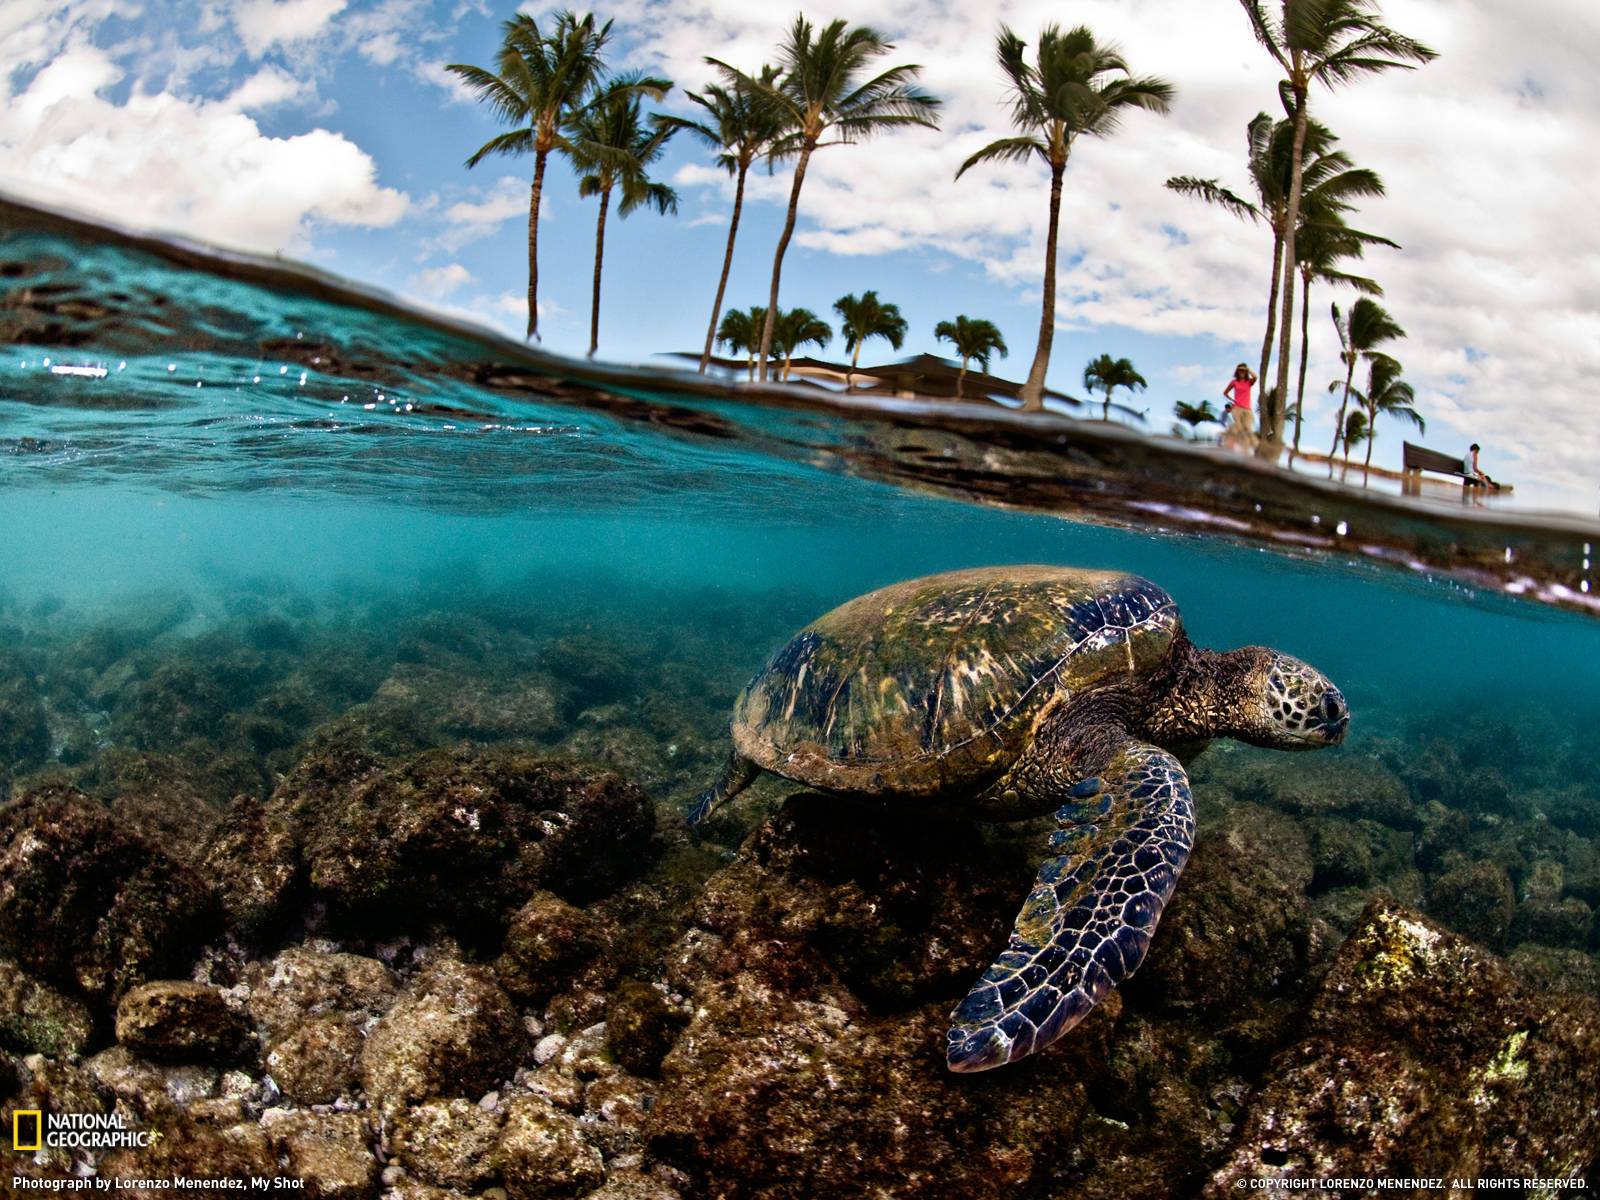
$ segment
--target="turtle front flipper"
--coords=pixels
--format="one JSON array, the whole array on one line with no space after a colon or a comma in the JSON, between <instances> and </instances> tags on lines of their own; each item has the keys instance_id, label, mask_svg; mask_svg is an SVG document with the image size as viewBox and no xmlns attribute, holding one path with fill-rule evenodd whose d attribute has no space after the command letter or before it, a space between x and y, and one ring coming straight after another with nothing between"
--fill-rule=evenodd
<instances>
[{"instance_id":1,"label":"turtle front flipper","mask_svg":"<svg viewBox=\"0 0 1600 1200\"><path fill-rule=\"evenodd\" d=\"M1193 803L1186 774L1174 756L1119 732L1091 775L1070 789L1066 803L1056 814L1061 827L1050 837L1052 856L1045 861L1015 924L1007 946L953 1013L948 1039L948 1065L953 1072L981 1072L1042 1050L1078 1023L1107 992L1138 968L1192 846L1194 827Z\"/></svg>"},{"instance_id":2,"label":"turtle front flipper","mask_svg":"<svg viewBox=\"0 0 1600 1200\"><path fill-rule=\"evenodd\" d=\"M699 795L688 813L687 822L692 826L702 823L717 809L744 789L760 775L761 771L753 762L736 751L731 752L715 783Z\"/></svg>"}]
</instances>

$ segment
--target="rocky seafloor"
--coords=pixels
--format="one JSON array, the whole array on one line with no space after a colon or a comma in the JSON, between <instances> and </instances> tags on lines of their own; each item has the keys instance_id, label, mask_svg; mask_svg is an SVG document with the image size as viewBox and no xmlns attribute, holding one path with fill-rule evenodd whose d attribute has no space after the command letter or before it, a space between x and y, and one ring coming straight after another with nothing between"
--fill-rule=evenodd
<instances>
[{"instance_id":1,"label":"rocky seafloor","mask_svg":"<svg viewBox=\"0 0 1600 1200\"><path fill-rule=\"evenodd\" d=\"M0 1122L20 1111L109 1115L162 1136L149 1147L11 1153L4 1176L120 1180L122 1195L161 1195L172 1178L292 1178L312 1198L671 1198L1219 1196L1268 1176L1593 1177L1600 1150L1600 749L1590 732L1537 709L1453 706L1411 715L1353 687L1354 734L1341 750L1291 757L1220 743L1192 764L1201 833L1144 968L1051 1051L983 1076L951 1076L942 1062L946 1016L1001 945L1037 866L1048 822L991 827L900 815L764 780L693 838L681 814L719 765L733 696L764 651L825 605L796 592L646 594L619 580L539 579L505 591L418 588L317 600L256 579L90 615L50 601L0 606Z\"/></svg>"}]
</instances>

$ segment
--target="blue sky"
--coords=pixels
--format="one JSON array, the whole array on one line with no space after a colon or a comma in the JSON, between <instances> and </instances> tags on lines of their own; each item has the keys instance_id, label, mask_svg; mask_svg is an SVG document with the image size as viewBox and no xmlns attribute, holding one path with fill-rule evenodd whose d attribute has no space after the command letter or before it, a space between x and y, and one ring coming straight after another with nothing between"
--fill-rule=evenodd
<instances>
[{"instance_id":1,"label":"blue sky","mask_svg":"<svg viewBox=\"0 0 1600 1200\"><path fill-rule=\"evenodd\" d=\"M449 61L491 63L510 4L476 0L10 0L0 20L0 185L139 224L292 256L513 333L521 331L528 160L494 159L468 172L462 159L499 128L441 69ZM1274 73L1234 0L1084 0L1071 6L1011 0L982 9L943 0L849 1L808 8L808 16L871 22L898 44L890 60L924 63L924 87L947 100L943 127L822 152L804 189L798 238L785 264L783 301L828 315L837 296L876 287L911 323L905 352L934 351L933 324L962 312L996 321L1012 349L1000 373L1025 375L1038 324L1047 179L1037 167L981 168L955 183L954 169L971 150L1008 131L992 37L1001 19L1031 39L1047 20L1082 21L1121 45L1134 72L1165 75L1179 90L1171 117L1132 116L1114 139L1081 142L1068 171L1052 386L1080 394L1084 362L1103 352L1132 358L1151 386L1133 401L1164 431L1175 400L1216 399L1234 361L1258 358L1271 245L1265 232L1164 190L1166 176L1192 173L1243 188L1244 124L1275 104ZM1443 52L1437 64L1313 98L1352 156L1387 179L1390 195L1363 208L1358 223L1405 245L1362 264L1386 286L1385 303L1412 335L1398 349L1430 424L1426 443L1452 450L1480 440L1493 473L1592 511L1600 433L1593 396L1600 381L1600 247L1583 166L1600 140L1600 88L1591 69L1600 34L1584 0L1531 0L1513 12L1492 0L1390 0L1385 19ZM601 356L637 360L702 343L732 194L700 145L680 138L659 168L683 197L677 217L639 214L608 224ZM695 89L708 80L707 53L754 68L770 54L794 10L723 0L622 0L599 13L616 18L615 66L651 68ZM546 348L576 354L586 349L595 208L554 163L540 233ZM728 294L733 306L763 301L789 177L755 179ZM1333 405L1323 389L1339 370L1327 303L1352 297L1323 290L1313 296L1308 445L1325 447ZM1394 463L1404 429L1381 428L1375 461ZM898 356L873 342L864 363Z\"/></svg>"}]
</instances>

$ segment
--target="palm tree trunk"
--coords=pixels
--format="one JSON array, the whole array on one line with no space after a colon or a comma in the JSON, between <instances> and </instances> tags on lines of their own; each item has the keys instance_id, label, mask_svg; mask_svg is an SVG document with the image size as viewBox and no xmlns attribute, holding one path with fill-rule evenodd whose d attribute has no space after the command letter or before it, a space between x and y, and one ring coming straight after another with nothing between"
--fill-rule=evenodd
<instances>
[{"instance_id":1,"label":"palm tree trunk","mask_svg":"<svg viewBox=\"0 0 1600 1200\"><path fill-rule=\"evenodd\" d=\"M850 371L847 375L847 391L853 384L853 375L856 370L862 345L862 341L858 339L854 348L852 355Z\"/></svg>"},{"instance_id":2,"label":"palm tree trunk","mask_svg":"<svg viewBox=\"0 0 1600 1200\"><path fill-rule=\"evenodd\" d=\"M1059 217L1064 165L1052 165L1052 176L1041 323L1035 356L1021 393L1022 407L1027 410L1042 411L1044 386L1053 340Z\"/></svg>"},{"instance_id":3,"label":"palm tree trunk","mask_svg":"<svg viewBox=\"0 0 1600 1200\"><path fill-rule=\"evenodd\" d=\"M1375 439L1375 431L1376 411L1369 411L1368 435L1367 440L1367 451L1363 467L1364 487L1368 482L1373 446Z\"/></svg>"},{"instance_id":4,"label":"palm tree trunk","mask_svg":"<svg viewBox=\"0 0 1600 1200\"><path fill-rule=\"evenodd\" d=\"M1301 323L1301 340L1294 433L1292 448L1292 455L1298 455L1301 437L1303 416L1303 402L1308 362L1308 327L1310 275L1302 270Z\"/></svg>"},{"instance_id":5,"label":"palm tree trunk","mask_svg":"<svg viewBox=\"0 0 1600 1200\"><path fill-rule=\"evenodd\" d=\"M610 187L601 190L597 227L595 256L593 278L593 293L591 319L591 338L588 356L592 358L596 354L598 343L598 323L600 310L604 233L609 201Z\"/></svg>"},{"instance_id":6,"label":"palm tree trunk","mask_svg":"<svg viewBox=\"0 0 1600 1200\"><path fill-rule=\"evenodd\" d=\"M968 358L963 355L956 386L956 399L963 399L963 392L964 380L968 367Z\"/></svg>"},{"instance_id":7,"label":"palm tree trunk","mask_svg":"<svg viewBox=\"0 0 1600 1200\"><path fill-rule=\"evenodd\" d=\"M537 291L538 280L537 243L538 224L543 182L549 150L541 150L536 153L535 170L531 187L528 238L529 279L527 296L528 306L528 318L526 338L530 340L538 338L538 314Z\"/></svg>"},{"instance_id":8,"label":"palm tree trunk","mask_svg":"<svg viewBox=\"0 0 1600 1200\"><path fill-rule=\"evenodd\" d=\"M1295 87L1295 130L1292 151L1290 185L1285 223L1283 280L1284 290L1277 369L1276 398L1269 412L1263 412L1264 424L1268 426L1258 444L1257 452L1260 457L1276 459L1283 441L1282 412L1289 390L1289 368L1294 310L1294 281L1296 270L1295 244L1303 174L1303 156L1308 117L1308 98L1303 88ZM1293 61L1296 68L1300 65L1301 52L1295 51Z\"/></svg>"},{"instance_id":9,"label":"palm tree trunk","mask_svg":"<svg viewBox=\"0 0 1600 1200\"><path fill-rule=\"evenodd\" d=\"M755 359L753 353L747 352L747 381L753 382L755 378Z\"/></svg>"},{"instance_id":10,"label":"palm tree trunk","mask_svg":"<svg viewBox=\"0 0 1600 1200\"><path fill-rule=\"evenodd\" d=\"M1269 290L1268 315L1257 376L1262 392L1266 390L1265 382L1271 359L1271 348L1276 328L1277 312L1281 286L1283 242L1281 232L1274 230L1274 244L1271 280Z\"/></svg>"},{"instance_id":11,"label":"palm tree trunk","mask_svg":"<svg viewBox=\"0 0 1600 1200\"><path fill-rule=\"evenodd\" d=\"M1109 413L1111 389L1108 385L1104 390L1103 413L1103 420L1109 422Z\"/></svg>"},{"instance_id":12,"label":"palm tree trunk","mask_svg":"<svg viewBox=\"0 0 1600 1200\"><path fill-rule=\"evenodd\" d=\"M759 378L764 381L768 378L768 356L770 352L778 313L778 300L782 263L796 223L798 201L809 159L815 143L808 137L803 143L798 157L784 226L775 253L769 293L769 298L759 352Z\"/></svg>"},{"instance_id":13,"label":"palm tree trunk","mask_svg":"<svg viewBox=\"0 0 1600 1200\"><path fill-rule=\"evenodd\" d=\"M1332 473L1331 460L1337 452L1344 434L1346 414L1350 397L1357 354L1353 346L1349 351L1349 359L1341 404L1336 423L1334 440L1330 449L1330 478ZM1346 447L1346 458L1348 454L1348 447Z\"/></svg>"},{"instance_id":14,"label":"palm tree trunk","mask_svg":"<svg viewBox=\"0 0 1600 1200\"><path fill-rule=\"evenodd\" d=\"M790 378L792 361L792 351L785 352L782 378L784 382L788 382Z\"/></svg>"},{"instance_id":15,"label":"palm tree trunk","mask_svg":"<svg viewBox=\"0 0 1600 1200\"><path fill-rule=\"evenodd\" d=\"M705 344L699 366L699 372L704 374L707 370L714 344L714 340L734 252L736 236L741 214L748 164L741 160L738 172L736 190L724 259Z\"/></svg>"}]
</instances>

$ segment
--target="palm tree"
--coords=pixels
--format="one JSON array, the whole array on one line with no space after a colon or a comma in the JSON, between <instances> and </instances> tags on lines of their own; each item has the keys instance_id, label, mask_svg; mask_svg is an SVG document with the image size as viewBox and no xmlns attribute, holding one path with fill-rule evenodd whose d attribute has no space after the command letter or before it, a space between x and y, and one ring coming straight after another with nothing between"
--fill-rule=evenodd
<instances>
[{"instance_id":1,"label":"palm tree","mask_svg":"<svg viewBox=\"0 0 1600 1200\"><path fill-rule=\"evenodd\" d=\"M1383 343L1405 337L1405 332L1381 306L1366 296L1356 299L1347 318L1342 318L1337 303L1331 306L1332 319L1341 345L1340 360L1347 368L1344 383L1344 393L1335 426L1335 438L1330 451L1330 460L1336 454L1346 426L1346 414L1351 396L1351 385L1357 363L1365 356L1370 357Z\"/></svg>"},{"instance_id":2,"label":"palm tree","mask_svg":"<svg viewBox=\"0 0 1600 1200\"><path fill-rule=\"evenodd\" d=\"M1257 375L1263 382L1268 376L1282 284L1284 250L1287 237L1287 198L1292 176L1295 123L1290 119L1275 121L1265 113L1259 113L1247 126L1247 167L1255 202L1247 201L1212 179L1183 176L1167 179L1168 189L1218 205L1237 217L1265 223L1274 238L1266 323ZM1384 195L1382 181L1370 170L1355 167L1347 154L1332 147L1337 138L1321 122L1309 121L1303 151L1300 231L1324 221L1333 221L1352 208L1352 200ZM1277 412L1262 402L1263 415L1270 417Z\"/></svg>"},{"instance_id":3,"label":"palm tree","mask_svg":"<svg viewBox=\"0 0 1600 1200\"><path fill-rule=\"evenodd\" d=\"M1295 125L1287 206L1282 315L1276 385L1280 396L1287 396L1294 298L1293 272L1298 260L1295 249L1301 203L1303 154L1309 121L1308 96L1313 81L1330 89L1393 68L1411 69L1438 56L1433 50L1380 24L1378 9L1367 0L1272 0L1275 16L1267 13L1268 0L1240 0L1257 38L1285 75L1279 89ZM1282 421L1263 429L1258 451L1265 457L1276 457L1282 443Z\"/></svg>"},{"instance_id":4,"label":"palm tree","mask_svg":"<svg viewBox=\"0 0 1600 1200\"><path fill-rule=\"evenodd\" d=\"M1313 281L1349 286L1365 296L1382 296L1383 290L1375 280L1341 271L1338 265L1346 258L1361 257L1367 244L1379 244L1398 249L1398 244L1384 238L1354 230L1340 223L1331 221L1302 226L1297 239L1297 253L1301 287L1301 343L1294 420L1293 455L1299 453L1303 419L1303 404L1308 361L1309 330L1308 321L1310 292Z\"/></svg>"},{"instance_id":5,"label":"palm tree","mask_svg":"<svg viewBox=\"0 0 1600 1200\"><path fill-rule=\"evenodd\" d=\"M1118 386L1141 390L1147 387L1147 382L1135 369L1128 358L1114 359L1108 354L1103 354L1086 365L1083 375L1084 388L1091 393L1097 386L1104 394L1103 419L1109 421L1109 409L1113 390Z\"/></svg>"},{"instance_id":6,"label":"palm tree","mask_svg":"<svg viewBox=\"0 0 1600 1200\"><path fill-rule=\"evenodd\" d=\"M661 214L676 213L678 196L670 186L649 179L647 169L658 159L675 131L669 127L652 126L643 119L636 76L627 76L607 82L600 96L567 118L565 130L569 142L568 154L579 175L579 196L598 196L600 200L596 231L589 357L597 352L605 226L612 192L620 188L618 218L624 218L640 207L653 207Z\"/></svg>"},{"instance_id":7,"label":"palm tree","mask_svg":"<svg viewBox=\"0 0 1600 1200\"><path fill-rule=\"evenodd\" d=\"M801 307L786 311L775 321L764 321L764 329L773 329L772 348L783 356L784 362L782 379L787 382L790 377L791 361L795 350L804 345L812 344L824 349L833 339L833 329L811 310Z\"/></svg>"},{"instance_id":8,"label":"palm tree","mask_svg":"<svg viewBox=\"0 0 1600 1200\"><path fill-rule=\"evenodd\" d=\"M1204 423L1221 423L1221 417L1211 404L1210 400L1204 400L1198 405L1179 400L1174 405L1174 415L1193 429Z\"/></svg>"},{"instance_id":9,"label":"palm tree","mask_svg":"<svg viewBox=\"0 0 1600 1200\"><path fill-rule=\"evenodd\" d=\"M851 383L851 376L858 363L860 351L864 341L874 337L885 339L895 351L902 347L908 324L901 315L897 305L880 303L875 290L867 290L858 299L853 293L840 298L832 306L839 316L846 349L852 353L850 373L847 377L847 388Z\"/></svg>"},{"instance_id":10,"label":"palm tree","mask_svg":"<svg viewBox=\"0 0 1600 1200\"><path fill-rule=\"evenodd\" d=\"M1008 356L1008 349L998 327L988 320L971 318L959 314L954 321L941 321L935 328L935 339L950 341L962 361L956 384L956 398L962 398L965 377L970 360L976 360L983 371L988 372L992 354L997 353L1002 357Z\"/></svg>"},{"instance_id":11,"label":"palm tree","mask_svg":"<svg viewBox=\"0 0 1600 1200\"><path fill-rule=\"evenodd\" d=\"M782 75L776 82L763 82L716 60L708 60L771 102L787 132L773 147L781 156L794 155L795 168L784 226L775 251L765 326L759 352L761 378L766 379L777 317L781 269L797 217L799 199L810 157L820 147L856 142L889 128L910 125L937 128L936 115L940 102L912 85L921 68L913 63L892 67L869 79L862 78L869 62L894 48L870 27L853 27L839 18L818 31L802 16L798 16L777 54ZM822 140L831 132L834 141Z\"/></svg>"},{"instance_id":12,"label":"palm tree","mask_svg":"<svg viewBox=\"0 0 1600 1200\"><path fill-rule=\"evenodd\" d=\"M755 375L755 355L765 323L765 309L758 305L746 310L734 309L727 312L723 317L717 332L717 341L728 346L732 353L744 353L747 358L747 377L753 382Z\"/></svg>"},{"instance_id":13,"label":"palm tree","mask_svg":"<svg viewBox=\"0 0 1600 1200\"><path fill-rule=\"evenodd\" d=\"M702 94L686 93L689 100L704 109L707 117L699 121L663 113L654 118L659 124L688 132L718 150L717 163L736 179L735 193L724 258L699 371L705 373L712 352L739 227L748 171L757 158L767 154L782 131L781 119L762 92L748 87L737 74L728 75L728 86L709 84ZM769 87L777 81L778 68L764 65L758 81Z\"/></svg>"},{"instance_id":14,"label":"palm tree","mask_svg":"<svg viewBox=\"0 0 1600 1200\"><path fill-rule=\"evenodd\" d=\"M1366 418L1366 457L1363 465L1364 481L1369 474L1373 443L1376 439L1376 424L1379 415L1388 415L1411 422L1421 434L1426 431L1425 421L1414 407L1415 395L1413 387L1401 378L1403 368L1398 361L1386 354L1369 355L1369 373L1366 391L1361 400Z\"/></svg>"},{"instance_id":15,"label":"palm tree","mask_svg":"<svg viewBox=\"0 0 1600 1200\"><path fill-rule=\"evenodd\" d=\"M530 197L528 233L528 339L538 337L538 275L537 242L540 202L548 157L553 150L567 150L567 140L561 129L568 118L597 97L594 85L603 67L602 53L610 35L611 21L597 28L592 14L580 18L563 9L553 14L545 32L532 17L522 13L504 23L496 72L463 63L448 66L501 120L517 127L486 142L465 161L470 169L490 155L534 153L535 164ZM638 75L633 79L638 89L659 97L671 85L666 81Z\"/></svg>"},{"instance_id":16,"label":"palm tree","mask_svg":"<svg viewBox=\"0 0 1600 1200\"><path fill-rule=\"evenodd\" d=\"M1344 465L1347 473L1349 465L1349 456L1351 448L1359 445L1370 436L1367 415L1363 409L1358 408L1349 412L1341 431L1341 437L1344 447ZM1330 461L1330 479L1332 474L1332 465ZM1345 478L1343 472L1340 480Z\"/></svg>"},{"instance_id":17,"label":"palm tree","mask_svg":"<svg viewBox=\"0 0 1600 1200\"><path fill-rule=\"evenodd\" d=\"M1053 339L1059 216L1063 175L1078 136L1107 136L1114 132L1126 110L1137 108L1159 113L1168 112L1174 92L1172 85L1155 77L1134 78L1116 47L1097 42L1091 30L1081 25L1064 34L1053 23L1042 30L1033 64L1025 59L1026 43L1004 25L997 40L997 55L1012 92L1012 122L1023 134L994 141L969 157L957 172L957 178L979 163L993 161L1025 162L1037 158L1049 167L1051 178L1042 317L1035 357L1021 395L1024 408L1042 410L1044 385Z\"/></svg>"}]
</instances>

